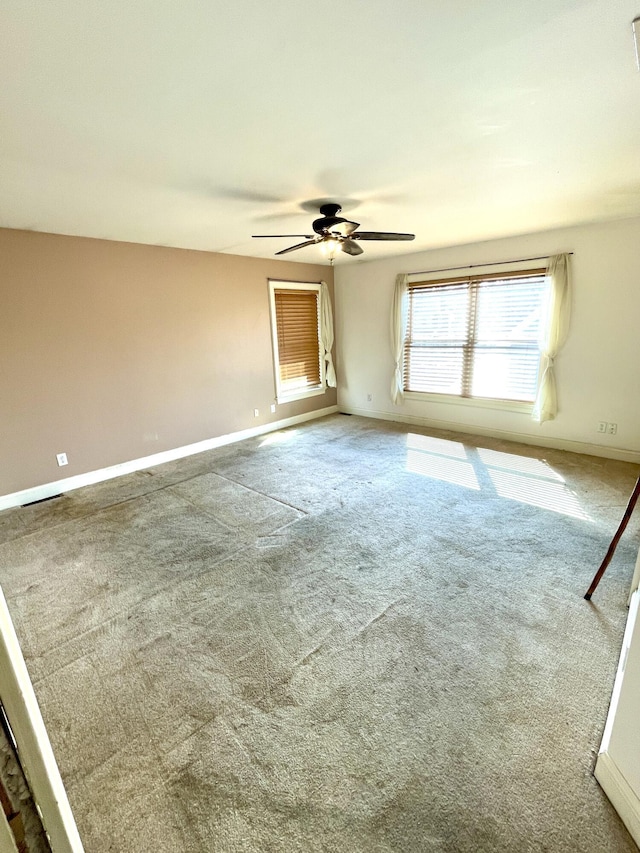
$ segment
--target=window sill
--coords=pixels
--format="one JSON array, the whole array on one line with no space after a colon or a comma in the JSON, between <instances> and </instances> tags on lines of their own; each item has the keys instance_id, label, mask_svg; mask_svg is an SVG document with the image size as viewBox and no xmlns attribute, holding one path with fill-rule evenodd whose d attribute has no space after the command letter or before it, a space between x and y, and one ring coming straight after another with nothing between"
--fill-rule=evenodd
<instances>
[{"instance_id":1,"label":"window sill","mask_svg":"<svg viewBox=\"0 0 640 853\"><path fill-rule=\"evenodd\" d=\"M276 400L278 404L282 404L324 394L326 390L323 386L318 388L306 389L302 391L296 391L288 393L278 393Z\"/></svg>"},{"instance_id":2,"label":"window sill","mask_svg":"<svg viewBox=\"0 0 640 853\"><path fill-rule=\"evenodd\" d=\"M451 395L411 391L405 391L404 396L405 400L410 400L426 402L441 403L459 405L472 408L483 408L525 414L530 416L533 410L533 403L527 402L514 401L484 398L470 398Z\"/></svg>"}]
</instances>

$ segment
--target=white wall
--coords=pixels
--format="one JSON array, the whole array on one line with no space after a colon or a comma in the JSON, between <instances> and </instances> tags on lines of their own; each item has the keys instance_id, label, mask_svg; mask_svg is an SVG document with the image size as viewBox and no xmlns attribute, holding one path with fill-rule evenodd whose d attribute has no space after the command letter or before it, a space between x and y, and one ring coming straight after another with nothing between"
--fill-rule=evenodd
<instances>
[{"instance_id":1,"label":"white wall","mask_svg":"<svg viewBox=\"0 0 640 853\"><path fill-rule=\"evenodd\" d=\"M381 261L345 263L336 267L336 325L339 408L343 411L506 437L640 462L640 218L601 224L575 227L412 254ZM389 399L393 367L389 332L392 295L396 274L549 255L563 251L572 252L573 286L572 320L569 337L556 362L559 403L558 418L539 426L528 415L460 404L407 400L397 407ZM597 434L598 421L616 422L619 428L615 436Z\"/></svg>"}]
</instances>

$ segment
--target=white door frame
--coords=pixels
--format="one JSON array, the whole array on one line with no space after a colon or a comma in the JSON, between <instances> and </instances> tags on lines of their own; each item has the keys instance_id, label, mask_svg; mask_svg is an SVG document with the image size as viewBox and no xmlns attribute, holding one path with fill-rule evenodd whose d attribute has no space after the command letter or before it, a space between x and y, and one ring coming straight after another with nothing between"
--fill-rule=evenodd
<instances>
[{"instance_id":1,"label":"white door frame","mask_svg":"<svg viewBox=\"0 0 640 853\"><path fill-rule=\"evenodd\" d=\"M83 847L24 660L4 596L0 586L0 698L17 744L21 763L29 784L33 798L40 811L43 824L49 838L53 853L83 853Z\"/></svg>"}]
</instances>

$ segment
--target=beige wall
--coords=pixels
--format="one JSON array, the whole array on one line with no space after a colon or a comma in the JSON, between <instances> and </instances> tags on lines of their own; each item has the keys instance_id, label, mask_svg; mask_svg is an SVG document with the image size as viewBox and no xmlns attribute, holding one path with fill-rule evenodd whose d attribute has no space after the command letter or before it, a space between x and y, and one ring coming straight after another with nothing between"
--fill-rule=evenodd
<instances>
[{"instance_id":1,"label":"beige wall","mask_svg":"<svg viewBox=\"0 0 640 853\"><path fill-rule=\"evenodd\" d=\"M12 492L335 404L336 390L269 411L275 396L267 278L328 282L333 294L332 269L324 266L11 230L0 228L0 496ZM57 452L67 452L70 465L59 469L55 457Z\"/></svg>"}]
</instances>

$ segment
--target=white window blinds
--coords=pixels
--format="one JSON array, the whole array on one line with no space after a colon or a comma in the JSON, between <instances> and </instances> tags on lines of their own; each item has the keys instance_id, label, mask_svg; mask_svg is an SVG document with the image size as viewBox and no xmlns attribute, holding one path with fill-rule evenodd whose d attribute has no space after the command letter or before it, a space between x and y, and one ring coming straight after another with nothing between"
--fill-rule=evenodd
<instances>
[{"instance_id":1,"label":"white window blinds","mask_svg":"<svg viewBox=\"0 0 640 853\"><path fill-rule=\"evenodd\" d=\"M533 402L536 396L540 355L538 344L546 286L544 269L525 272L410 284L408 288L408 320L404 351L404 390L479 398Z\"/></svg>"}]
</instances>

